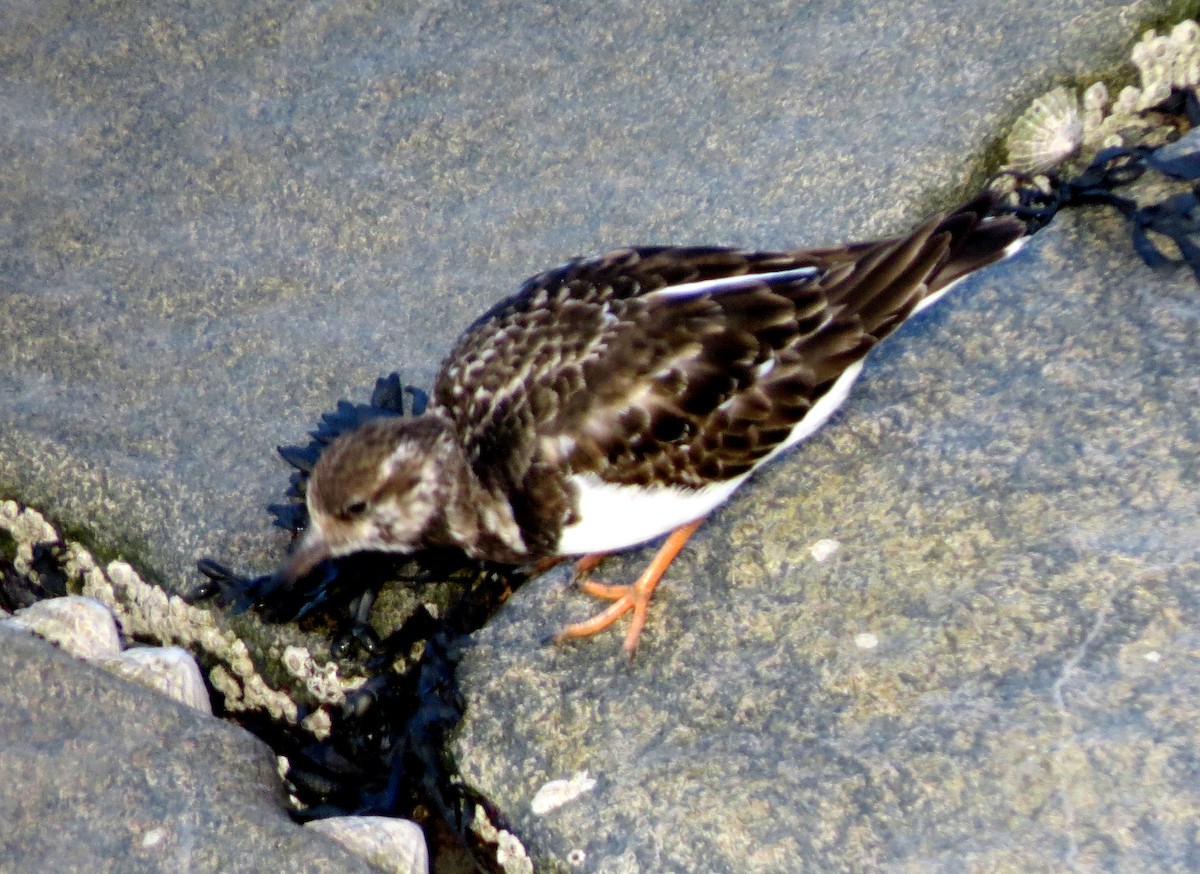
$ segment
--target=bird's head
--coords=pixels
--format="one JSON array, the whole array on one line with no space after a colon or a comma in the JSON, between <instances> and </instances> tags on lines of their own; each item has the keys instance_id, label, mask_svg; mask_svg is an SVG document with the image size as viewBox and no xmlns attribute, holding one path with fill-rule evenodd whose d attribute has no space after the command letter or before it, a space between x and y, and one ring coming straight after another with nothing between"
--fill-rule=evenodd
<instances>
[{"instance_id":1,"label":"bird's head","mask_svg":"<svg viewBox=\"0 0 1200 874\"><path fill-rule=\"evenodd\" d=\"M321 453L307 484L308 531L279 574L293 581L303 577L322 561L362 551L412 552L426 545L429 532L441 517L442 465L448 430L443 419L429 415L415 418L386 417L368 421L355 430L338 438Z\"/></svg>"}]
</instances>

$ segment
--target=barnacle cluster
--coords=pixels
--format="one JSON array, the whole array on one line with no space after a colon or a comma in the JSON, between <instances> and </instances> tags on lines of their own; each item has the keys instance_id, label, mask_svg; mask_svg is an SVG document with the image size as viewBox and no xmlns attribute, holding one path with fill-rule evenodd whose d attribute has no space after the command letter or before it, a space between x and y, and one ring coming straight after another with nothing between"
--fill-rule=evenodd
<instances>
[{"instance_id":1,"label":"barnacle cluster","mask_svg":"<svg viewBox=\"0 0 1200 874\"><path fill-rule=\"evenodd\" d=\"M1124 89L1120 99L1143 111L1160 105L1170 97L1173 90L1194 90L1200 82L1200 24L1189 19L1176 25L1168 35L1159 36L1153 30L1146 32L1132 50L1131 59L1139 71L1142 83L1140 91L1134 88Z\"/></svg>"},{"instance_id":2,"label":"barnacle cluster","mask_svg":"<svg viewBox=\"0 0 1200 874\"><path fill-rule=\"evenodd\" d=\"M507 874L533 874L534 870L533 864L524 846L516 835L506 829L500 827L493 822L484 807L480 805L475 807L474 816L468 827L471 834L484 844L495 847L494 858L496 865Z\"/></svg>"},{"instance_id":3,"label":"barnacle cluster","mask_svg":"<svg viewBox=\"0 0 1200 874\"><path fill-rule=\"evenodd\" d=\"M1075 88L1059 87L1035 99L1014 125L1006 143L1009 169L1030 175L1057 169L1076 158L1082 166L1090 162L1100 150L1113 146L1162 145L1180 134L1181 117L1178 108L1170 105L1178 97L1196 103L1197 88L1200 84L1200 23L1189 20L1174 26L1168 34L1160 35L1152 30L1145 33L1131 51L1131 61L1139 72L1140 86L1125 86L1113 100L1104 82L1095 82L1080 95Z\"/></svg>"},{"instance_id":4,"label":"barnacle cluster","mask_svg":"<svg viewBox=\"0 0 1200 874\"><path fill-rule=\"evenodd\" d=\"M153 688L205 713L212 713L208 692L195 658L181 646L204 653L217 664L209 671L209 682L225 696L226 709L255 709L300 726L319 738L328 736L332 727L328 707L341 704L366 678L340 678L336 664L320 664L302 647L288 646L280 658L286 671L321 704L300 721L298 705L284 692L272 689L256 671L245 643L230 631L220 629L210 612L199 609L145 581L126 562L116 561L101 566L83 546L66 540L40 513L11 501L0 502L0 528L16 545L9 569L22 577L32 578L38 550L53 545L69 588L82 593L38 601L10 615L0 608L0 626L35 633L66 651L126 679ZM428 874L428 850L422 830L416 823L398 818L350 816L308 823L313 830L323 833L383 871L399 874ZM126 646L132 638L151 639L176 646Z\"/></svg>"},{"instance_id":5,"label":"barnacle cluster","mask_svg":"<svg viewBox=\"0 0 1200 874\"><path fill-rule=\"evenodd\" d=\"M246 643L232 631L221 627L212 612L192 606L183 599L143 580L128 563L116 560L102 566L84 546L66 540L39 514L12 501L0 502L0 531L6 531L16 543L15 570L30 574L36 546L54 544L62 550L62 567L71 589L110 610L126 637L155 641L167 647L172 645L204 654L206 662L214 664L208 672L208 680L224 697L227 711L263 711L274 718L301 725L319 738L328 735L330 721L327 706L340 704L346 692L362 683L362 678L338 678L336 668L317 665L310 655L289 647L286 670L317 698L320 705L301 722L301 709L288 691L273 688L257 670ZM144 672L144 665L110 666L130 678ZM86 612L85 605L69 609Z\"/></svg>"}]
</instances>

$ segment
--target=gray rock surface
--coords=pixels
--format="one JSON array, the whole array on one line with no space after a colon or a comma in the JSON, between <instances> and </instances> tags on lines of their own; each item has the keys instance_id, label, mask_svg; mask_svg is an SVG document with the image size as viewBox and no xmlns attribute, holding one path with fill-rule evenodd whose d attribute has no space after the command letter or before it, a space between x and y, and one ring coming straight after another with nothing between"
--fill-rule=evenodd
<instances>
[{"instance_id":1,"label":"gray rock surface","mask_svg":"<svg viewBox=\"0 0 1200 874\"><path fill-rule=\"evenodd\" d=\"M80 4L9 4L0 32L0 337L0 493L38 507L176 588L193 579L195 558L212 554L260 571L276 564L285 540L262 511L287 481L273 447L296 442L339 397L364 400L375 377L395 368L425 386L458 331L527 276L578 254L634 243L816 244L899 230L961 193L1003 125L1050 82L1115 63L1137 35L1137 22L1164 4L1086 1L781 4L426 2L401 9L369 3Z\"/></svg>"},{"instance_id":2,"label":"gray rock surface","mask_svg":"<svg viewBox=\"0 0 1200 874\"><path fill-rule=\"evenodd\" d=\"M394 368L424 385L460 328L531 273L578 254L629 243L815 244L899 231L971 188L1007 122L1047 86L1115 64L1162 2L949 2L520 4L447 2L383 8L373 3L80 4L52 2L6 6L0 35L0 495L28 502L179 591L202 554L257 571L274 565L284 545L262 511L287 481L273 446L296 441L340 397L364 399L375 376ZM781 461L714 517L670 573L635 668L620 665L616 637L548 651L534 641L590 607L549 578L518 594L469 659L470 720L460 742L468 777L498 800L544 861L586 852L574 870L841 870L890 864L897 870L1187 867L1196 860L1187 823L1194 821L1195 575L1186 535L1195 531L1194 290L1190 276L1154 277L1133 260L1115 227L1067 222L927 315L882 350L842 416L795 460ZM586 770L598 781L590 792L538 818L527 811L539 786ZM26 735L65 716L10 703ZM608 563L606 579L634 572L643 552ZM843 543L824 563L806 557L819 537Z\"/></svg>"},{"instance_id":3,"label":"gray rock surface","mask_svg":"<svg viewBox=\"0 0 1200 874\"><path fill-rule=\"evenodd\" d=\"M479 637L462 671L471 704L456 747L465 778L501 805L534 856L559 871L1174 871L1194 868L1200 851L1192 824L1200 814L1197 768L1200 629L1197 491L1200 293L1188 271L1153 274L1130 253L1125 229L1109 216L1063 215L1013 259L972 278L877 351L841 415L801 448L761 473L708 521L667 574L634 665L622 662L619 633L571 646L536 648L538 637L595 609L585 598L547 579L522 589ZM582 771L597 782L591 791L540 817L532 801L544 783ZM608 561L599 574L614 581L636 574L648 551ZM825 562L809 554L820 538L842 544Z\"/></svg>"},{"instance_id":4,"label":"gray rock surface","mask_svg":"<svg viewBox=\"0 0 1200 874\"><path fill-rule=\"evenodd\" d=\"M375 870L328 839L294 824L284 811L284 796L271 750L248 733L88 665L29 634L0 627L0 775L0 871L91 872L224 874L228 872L368 872Z\"/></svg>"}]
</instances>

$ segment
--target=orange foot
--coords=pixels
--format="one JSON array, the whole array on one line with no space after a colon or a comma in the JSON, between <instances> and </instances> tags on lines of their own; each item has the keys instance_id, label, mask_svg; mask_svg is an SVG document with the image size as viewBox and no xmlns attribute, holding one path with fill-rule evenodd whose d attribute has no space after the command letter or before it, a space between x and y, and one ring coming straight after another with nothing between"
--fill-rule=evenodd
<instances>
[{"instance_id":1,"label":"orange foot","mask_svg":"<svg viewBox=\"0 0 1200 874\"><path fill-rule=\"evenodd\" d=\"M606 628L628 611L633 610L632 621L623 645L626 655L632 660L642 630L645 624L647 607L656 586L664 573L703 520L699 519L679 527L671 533L640 578L632 585L606 585L587 580L580 583L580 589L589 595L614 602L610 606L590 619L570 625L558 632L552 639L556 643L568 639L590 636ZM603 553L581 557L576 566L576 578L593 570L603 558Z\"/></svg>"}]
</instances>

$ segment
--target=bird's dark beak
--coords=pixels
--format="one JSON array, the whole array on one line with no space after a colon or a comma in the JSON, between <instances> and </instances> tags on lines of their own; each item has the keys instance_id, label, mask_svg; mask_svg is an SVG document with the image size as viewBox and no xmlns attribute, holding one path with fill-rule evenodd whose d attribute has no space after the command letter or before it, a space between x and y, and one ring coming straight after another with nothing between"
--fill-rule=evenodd
<instances>
[{"instance_id":1,"label":"bird's dark beak","mask_svg":"<svg viewBox=\"0 0 1200 874\"><path fill-rule=\"evenodd\" d=\"M283 565L275 573L273 581L278 588L292 589L297 583L310 575L318 565L332 557L327 542L314 530L310 530L308 534L301 542L294 552L290 554Z\"/></svg>"},{"instance_id":2,"label":"bird's dark beak","mask_svg":"<svg viewBox=\"0 0 1200 874\"><path fill-rule=\"evenodd\" d=\"M303 617L326 599L328 585L337 576L329 546L315 531L311 530L275 573L257 579L250 603L266 617L276 621L289 621Z\"/></svg>"}]
</instances>

